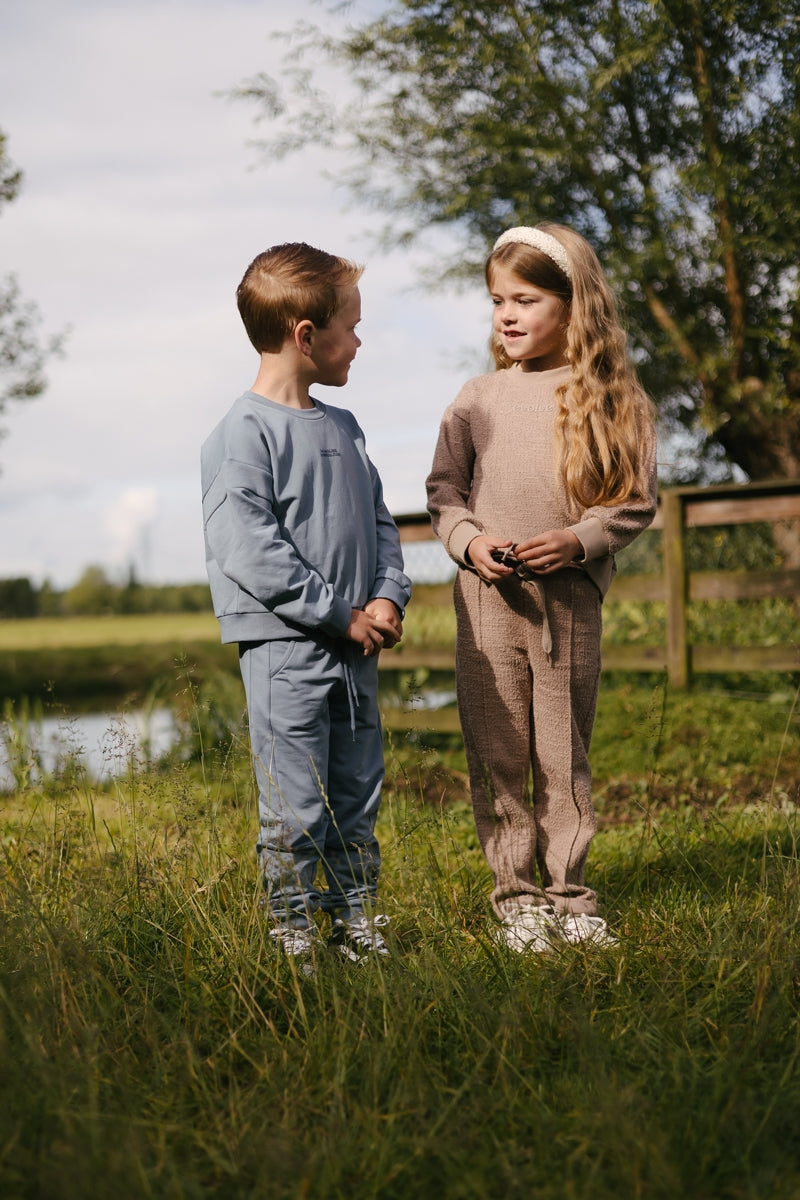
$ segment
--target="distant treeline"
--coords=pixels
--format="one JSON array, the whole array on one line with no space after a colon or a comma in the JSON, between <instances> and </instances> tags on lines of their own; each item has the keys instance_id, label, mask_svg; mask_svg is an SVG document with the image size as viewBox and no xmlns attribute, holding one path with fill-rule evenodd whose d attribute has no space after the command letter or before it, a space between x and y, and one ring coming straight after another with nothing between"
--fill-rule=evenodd
<instances>
[{"instance_id":1,"label":"distant treeline","mask_svg":"<svg viewBox=\"0 0 800 1200\"><path fill-rule=\"evenodd\" d=\"M0 619L12 619L53 616L159 613L211 611L211 603L208 585L204 583L158 586L140 583L132 571L125 583L116 583L110 580L102 568L90 565L72 587L62 590L55 589L47 580L38 588L26 577L0 579Z\"/></svg>"}]
</instances>

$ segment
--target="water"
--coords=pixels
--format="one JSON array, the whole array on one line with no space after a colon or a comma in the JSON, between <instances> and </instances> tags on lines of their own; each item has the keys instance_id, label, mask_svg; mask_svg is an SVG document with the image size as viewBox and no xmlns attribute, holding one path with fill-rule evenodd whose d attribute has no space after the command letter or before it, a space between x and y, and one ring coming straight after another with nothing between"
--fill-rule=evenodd
<instances>
[{"instance_id":1,"label":"water","mask_svg":"<svg viewBox=\"0 0 800 1200\"><path fill-rule=\"evenodd\" d=\"M169 709L147 711L90 713L58 718L48 717L24 723L24 745L20 751L15 748L18 727L0 723L0 790L14 790L14 777L10 761L12 757L41 764L41 772L49 774L62 768L65 763L78 761L91 781L100 782L119 776L129 769L132 758L141 763L161 757L175 744L177 730L173 714ZM38 773L34 767L33 778Z\"/></svg>"},{"instance_id":2,"label":"water","mask_svg":"<svg viewBox=\"0 0 800 1200\"><path fill-rule=\"evenodd\" d=\"M122 775L129 769L132 759L139 765L158 760L174 746L179 734L173 712L167 708L148 711L86 713L7 723L0 720L0 792L14 790L15 781L11 763L18 760L39 765L32 768L32 779L59 771L68 763L78 762L92 782L102 782ZM450 689L427 687L413 697L415 707L435 709L454 701L455 693ZM21 748L15 745L21 726L24 731Z\"/></svg>"}]
</instances>

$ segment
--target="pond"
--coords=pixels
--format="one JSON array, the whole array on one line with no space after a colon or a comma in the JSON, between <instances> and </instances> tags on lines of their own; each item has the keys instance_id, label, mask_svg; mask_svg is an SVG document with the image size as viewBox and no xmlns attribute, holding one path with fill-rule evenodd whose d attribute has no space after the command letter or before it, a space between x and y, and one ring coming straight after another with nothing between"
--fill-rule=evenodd
<instances>
[{"instance_id":1,"label":"pond","mask_svg":"<svg viewBox=\"0 0 800 1200\"><path fill-rule=\"evenodd\" d=\"M59 770L69 763L79 762L89 778L97 782L116 777L127 771L132 759L142 762L156 760L168 752L175 742L178 732L173 712L167 708L147 711L83 713L58 717L43 717L31 720L0 721L0 791L14 790L16 768L32 767L33 779L39 773L50 774Z\"/></svg>"},{"instance_id":2,"label":"pond","mask_svg":"<svg viewBox=\"0 0 800 1200\"><path fill-rule=\"evenodd\" d=\"M13 716L0 717L0 792L14 790L20 777L34 782L40 777L64 771L65 767L79 763L89 780L99 782L120 776L128 770L132 761L142 765L158 760L171 750L181 735L174 712L167 707L146 710L85 712L55 716L32 714L26 709ZM413 694L413 706L432 710L454 702L456 693L450 688L437 686L432 682ZM409 705L411 699L384 686L380 694L383 710Z\"/></svg>"}]
</instances>

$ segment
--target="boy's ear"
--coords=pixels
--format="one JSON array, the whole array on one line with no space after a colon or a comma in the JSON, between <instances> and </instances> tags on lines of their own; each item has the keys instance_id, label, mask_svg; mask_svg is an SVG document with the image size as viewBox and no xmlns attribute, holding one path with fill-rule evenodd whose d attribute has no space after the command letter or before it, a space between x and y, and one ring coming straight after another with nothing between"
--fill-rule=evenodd
<instances>
[{"instance_id":1,"label":"boy's ear","mask_svg":"<svg viewBox=\"0 0 800 1200\"><path fill-rule=\"evenodd\" d=\"M313 343L313 337L316 330L313 322L305 318L296 325L293 334L294 344L301 354L308 356L311 354Z\"/></svg>"}]
</instances>

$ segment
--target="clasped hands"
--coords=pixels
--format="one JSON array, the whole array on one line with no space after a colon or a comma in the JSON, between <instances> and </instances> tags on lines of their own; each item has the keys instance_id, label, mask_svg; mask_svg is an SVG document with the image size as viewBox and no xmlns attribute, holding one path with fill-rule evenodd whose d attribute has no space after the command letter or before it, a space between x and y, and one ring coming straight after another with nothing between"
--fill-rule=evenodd
<instances>
[{"instance_id":1,"label":"clasped hands","mask_svg":"<svg viewBox=\"0 0 800 1200\"><path fill-rule=\"evenodd\" d=\"M513 553L513 558L537 575L548 575L583 558L583 546L575 533L565 529L557 529L542 533L524 542L512 543L510 539L503 539L480 534L470 541L467 550L468 560L481 578L493 584L514 574L514 567L502 561L503 552Z\"/></svg>"},{"instance_id":2,"label":"clasped hands","mask_svg":"<svg viewBox=\"0 0 800 1200\"><path fill-rule=\"evenodd\" d=\"M402 635L402 621L399 610L391 600L380 598L368 601L363 610L353 608L351 612L351 619L345 634L348 639L361 646L364 656L375 656L383 649L390 649L400 642Z\"/></svg>"}]
</instances>

